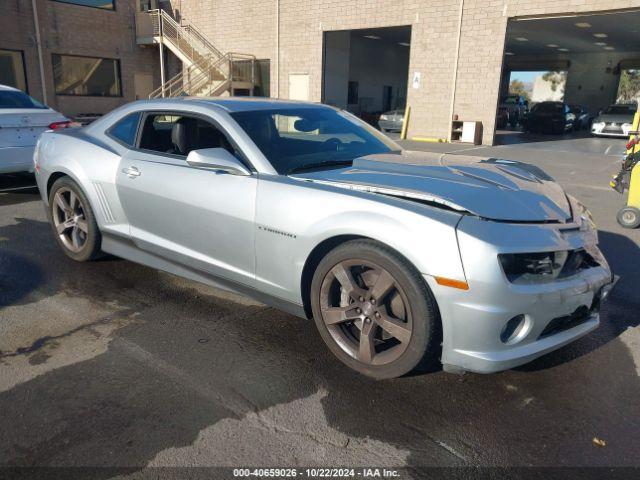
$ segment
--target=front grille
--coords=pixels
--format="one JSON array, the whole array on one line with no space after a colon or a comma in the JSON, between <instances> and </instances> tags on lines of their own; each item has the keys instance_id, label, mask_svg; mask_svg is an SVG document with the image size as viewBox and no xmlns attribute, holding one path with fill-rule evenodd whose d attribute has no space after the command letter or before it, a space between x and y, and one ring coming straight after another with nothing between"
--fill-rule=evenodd
<instances>
[{"instance_id":1,"label":"front grille","mask_svg":"<svg viewBox=\"0 0 640 480\"><path fill-rule=\"evenodd\" d=\"M604 133L623 133L622 126L615 123L609 123L607 124L606 124L603 130Z\"/></svg>"},{"instance_id":2,"label":"front grille","mask_svg":"<svg viewBox=\"0 0 640 480\"><path fill-rule=\"evenodd\" d=\"M555 318L548 324L538 338L544 338L573 328L583 323L589 319L591 315L590 309L585 306L581 306L572 313L573 314Z\"/></svg>"},{"instance_id":3,"label":"front grille","mask_svg":"<svg viewBox=\"0 0 640 480\"><path fill-rule=\"evenodd\" d=\"M569 315L553 318L538 337L540 339L571 329L584 323L591 318L593 314L598 312L600 308L601 293L597 292L594 296L591 306L589 308L585 305L578 307L574 312Z\"/></svg>"}]
</instances>

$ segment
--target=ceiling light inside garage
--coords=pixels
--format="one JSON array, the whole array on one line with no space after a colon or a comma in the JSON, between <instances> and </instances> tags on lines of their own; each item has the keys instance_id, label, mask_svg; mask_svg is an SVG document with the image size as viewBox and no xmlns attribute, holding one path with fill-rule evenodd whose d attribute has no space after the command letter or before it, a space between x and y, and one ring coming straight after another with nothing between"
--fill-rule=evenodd
<instances>
[{"instance_id":1,"label":"ceiling light inside garage","mask_svg":"<svg viewBox=\"0 0 640 480\"><path fill-rule=\"evenodd\" d=\"M589 28L593 26L590 23L586 22L579 22L574 24L576 25L574 26L581 28Z\"/></svg>"},{"instance_id":2,"label":"ceiling light inside garage","mask_svg":"<svg viewBox=\"0 0 640 480\"><path fill-rule=\"evenodd\" d=\"M605 42L595 42L594 45L599 46L605 46L608 44Z\"/></svg>"},{"instance_id":3,"label":"ceiling light inside garage","mask_svg":"<svg viewBox=\"0 0 640 480\"><path fill-rule=\"evenodd\" d=\"M527 38L523 37L516 37L516 40L522 42L527 42L528 40Z\"/></svg>"},{"instance_id":4,"label":"ceiling light inside garage","mask_svg":"<svg viewBox=\"0 0 640 480\"><path fill-rule=\"evenodd\" d=\"M558 51L563 52L569 52L570 50L566 48L559 48Z\"/></svg>"},{"instance_id":5,"label":"ceiling light inside garage","mask_svg":"<svg viewBox=\"0 0 640 480\"><path fill-rule=\"evenodd\" d=\"M560 46L556 44L547 44L547 47L552 48L557 48Z\"/></svg>"},{"instance_id":6,"label":"ceiling light inside garage","mask_svg":"<svg viewBox=\"0 0 640 480\"><path fill-rule=\"evenodd\" d=\"M377 40L381 39L381 37L374 35L364 35L364 38L372 39Z\"/></svg>"},{"instance_id":7,"label":"ceiling light inside garage","mask_svg":"<svg viewBox=\"0 0 640 480\"><path fill-rule=\"evenodd\" d=\"M605 33L596 33L592 35L597 38L606 38L609 36Z\"/></svg>"},{"instance_id":8,"label":"ceiling light inside garage","mask_svg":"<svg viewBox=\"0 0 640 480\"><path fill-rule=\"evenodd\" d=\"M405 47L409 47L410 45L409 43L403 42L398 42L398 45L405 46Z\"/></svg>"},{"instance_id":9,"label":"ceiling light inside garage","mask_svg":"<svg viewBox=\"0 0 640 480\"><path fill-rule=\"evenodd\" d=\"M505 55L510 56L516 55L512 52L507 52L509 51L505 52Z\"/></svg>"},{"instance_id":10,"label":"ceiling light inside garage","mask_svg":"<svg viewBox=\"0 0 640 480\"><path fill-rule=\"evenodd\" d=\"M606 46L602 48L604 48L604 50L615 50L615 47L610 46Z\"/></svg>"}]
</instances>

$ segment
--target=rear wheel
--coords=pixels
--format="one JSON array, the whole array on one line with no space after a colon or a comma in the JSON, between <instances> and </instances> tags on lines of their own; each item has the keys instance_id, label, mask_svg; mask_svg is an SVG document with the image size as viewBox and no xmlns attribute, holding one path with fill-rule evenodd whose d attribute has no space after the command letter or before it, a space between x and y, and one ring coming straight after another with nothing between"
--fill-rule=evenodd
<instances>
[{"instance_id":1,"label":"rear wheel","mask_svg":"<svg viewBox=\"0 0 640 480\"><path fill-rule=\"evenodd\" d=\"M51 223L56 240L66 255L77 261L87 261L97 258L100 254L101 236L94 215L87 198L77 184L70 177L62 177L53 184L49 197L49 211Z\"/></svg>"},{"instance_id":2,"label":"rear wheel","mask_svg":"<svg viewBox=\"0 0 640 480\"><path fill-rule=\"evenodd\" d=\"M396 252L385 246L369 240L354 240L346 243L331 251L320 263L313 277L311 288L311 300L315 323L325 343L340 360L356 371L377 379L398 377L414 369L423 359L429 363L435 362L440 340L440 322L435 301L430 290L415 268Z\"/></svg>"},{"instance_id":3,"label":"rear wheel","mask_svg":"<svg viewBox=\"0 0 640 480\"><path fill-rule=\"evenodd\" d=\"M633 207L624 207L618 212L617 219L618 222L622 227L632 229L638 228L640 225L640 209Z\"/></svg>"}]
</instances>

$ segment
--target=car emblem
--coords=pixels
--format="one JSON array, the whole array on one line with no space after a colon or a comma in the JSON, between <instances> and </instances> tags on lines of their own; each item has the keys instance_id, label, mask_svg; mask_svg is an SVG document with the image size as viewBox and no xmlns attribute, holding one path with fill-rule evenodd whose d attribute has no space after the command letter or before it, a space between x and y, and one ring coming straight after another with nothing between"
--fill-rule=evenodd
<instances>
[{"instance_id":1,"label":"car emblem","mask_svg":"<svg viewBox=\"0 0 640 480\"><path fill-rule=\"evenodd\" d=\"M28 116L24 116L21 118L21 122L24 124L30 124L30 118Z\"/></svg>"}]
</instances>

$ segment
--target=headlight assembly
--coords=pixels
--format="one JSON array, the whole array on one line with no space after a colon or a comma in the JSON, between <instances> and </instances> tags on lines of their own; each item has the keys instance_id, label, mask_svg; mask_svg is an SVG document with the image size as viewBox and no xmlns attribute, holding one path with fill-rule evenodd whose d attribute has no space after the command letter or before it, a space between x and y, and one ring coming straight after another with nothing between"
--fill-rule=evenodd
<instances>
[{"instance_id":1,"label":"headlight assembly","mask_svg":"<svg viewBox=\"0 0 640 480\"><path fill-rule=\"evenodd\" d=\"M585 269L600 265L597 259L584 249L578 249L569 251L499 254L498 257L505 275L510 282L516 284L528 284L549 282L574 275Z\"/></svg>"},{"instance_id":2,"label":"headlight assembly","mask_svg":"<svg viewBox=\"0 0 640 480\"><path fill-rule=\"evenodd\" d=\"M559 251L555 252L524 253L512 254L500 254L499 259L505 274L511 283L539 283L556 279L561 272L568 255L568 251Z\"/></svg>"}]
</instances>

